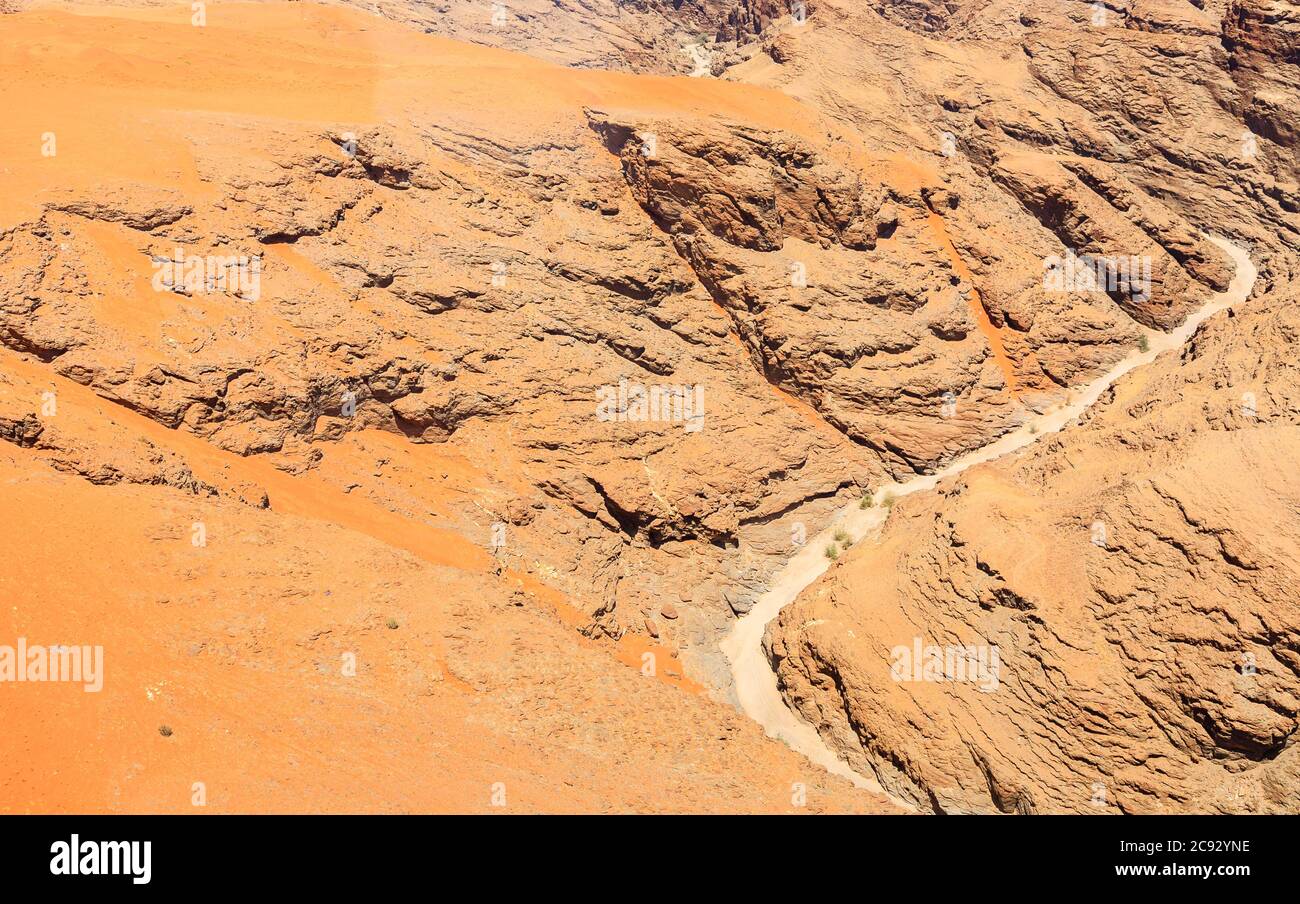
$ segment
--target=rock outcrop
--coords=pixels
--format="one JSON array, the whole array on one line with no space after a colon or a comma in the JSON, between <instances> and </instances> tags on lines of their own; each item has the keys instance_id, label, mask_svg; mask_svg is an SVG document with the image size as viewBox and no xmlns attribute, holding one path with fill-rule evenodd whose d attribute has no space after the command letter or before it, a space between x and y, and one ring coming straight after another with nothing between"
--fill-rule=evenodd
<instances>
[{"instance_id":1,"label":"rock outcrop","mask_svg":"<svg viewBox=\"0 0 1300 904\"><path fill-rule=\"evenodd\" d=\"M817 774L701 687L716 668L711 640L733 612L720 589L762 570L741 560L740 540L787 548L792 522L810 520L880 466L842 435L769 386L688 264L633 199L618 162L589 127L582 108L593 96L695 121L716 105L760 130L787 129L797 105L774 94L712 83L703 103L682 102L651 80L576 70L429 35L347 8L267 3L209 9L208 27L224 35L217 50L182 8L148 14L27 10L5 20L0 61L14 133L36 138L0 171L0 470L6 482L5 542L23 562L7 584L5 636L103 643L113 676L101 695L16 694L0 757L21 765L0 779L0 811L189 810L192 782L204 781L215 810L488 810L499 782L516 811L770 810L887 811L888 802ZM67 727L67 754L39 753L50 718ZM345 732L358 742L330 759L306 756ZM410 764L434 752L440 769L410 779ZM649 627L639 610L653 604L661 619ZM37 60L19 49L49 44Z\"/></svg>"},{"instance_id":2,"label":"rock outcrop","mask_svg":"<svg viewBox=\"0 0 1300 904\"><path fill-rule=\"evenodd\" d=\"M783 613L771 645L789 696L862 768L876 772L888 789L941 812L1295 812L1300 805L1295 734L1300 703L1300 600L1293 589L1300 560L1299 484L1277 463L1293 456L1300 442L1300 381L1286 351L1300 330L1294 286L1287 286L1213 319L1195 337L1184 356L1169 356L1121 383L1088 421L1013 458L970 470L925 498L900 500L879 541L857 545L816 591ZM1000 668L991 682L896 671L900 653L918 647L996 649Z\"/></svg>"},{"instance_id":3,"label":"rock outcrop","mask_svg":"<svg viewBox=\"0 0 1300 904\"><path fill-rule=\"evenodd\" d=\"M1284 106L1296 72L1288 57L1294 26L1284 4L1109 3L1103 15L1086 4L919 3L820 6L812 28L783 31L780 67L752 57L729 68L728 76L782 86L888 147L931 146L963 188L948 225L960 228L961 211L1002 210L998 192L1037 221L1015 240L1102 259L1134 254L1152 261L1151 293L1112 292L1112 300L1139 324L1166 328L1228 279L1225 261L1198 236L1198 228L1245 239L1269 271L1260 298L1205 326L1187 353L1121 385L1101 413L1020 458L971 471L933 496L902 501L879 542L859 542L779 620L770 649L787 697L855 767L924 808L950 812L1294 812L1296 699L1294 582L1298 547L1293 491L1276 463L1294 458L1296 387L1280 349L1291 344L1295 262L1294 145ZM894 682L893 652L920 646L999 648L1002 678L994 692L977 682ZM1005 263L976 284L994 324L1042 324L1043 310L990 283ZM965 238L982 251L997 228L987 215ZM869 105L849 94L848 84L877 86ZM869 115L879 107L917 112L901 118ZM1175 105L1160 85L1180 84Z\"/></svg>"}]
</instances>

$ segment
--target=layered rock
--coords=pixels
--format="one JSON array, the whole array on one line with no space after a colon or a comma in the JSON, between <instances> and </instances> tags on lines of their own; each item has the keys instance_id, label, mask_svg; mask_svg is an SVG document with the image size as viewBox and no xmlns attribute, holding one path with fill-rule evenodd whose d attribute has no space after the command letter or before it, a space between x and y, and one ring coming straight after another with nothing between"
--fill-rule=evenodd
<instances>
[{"instance_id":1,"label":"layered rock","mask_svg":"<svg viewBox=\"0 0 1300 904\"><path fill-rule=\"evenodd\" d=\"M787 694L859 766L923 807L945 812L1295 812L1299 807L1295 737L1300 702L1300 613L1293 588L1300 563L1300 524L1295 515L1300 486L1276 462L1293 457L1300 439L1300 385L1284 350L1296 336L1295 291L1291 286L1211 320L1181 357L1169 356L1122 383L1088 421L1015 457L966 472L930 496L901 500L878 541L855 547L820 587L783 613L771 644ZM994 677L898 669L916 646L998 651Z\"/></svg>"},{"instance_id":2,"label":"layered rock","mask_svg":"<svg viewBox=\"0 0 1300 904\"><path fill-rule=\"evenodd\" d=\"M0 434L19 468L48 468L115 492L332 521L409 552L405 533L438 535L461 593L519 608L514 575L560 593L563 633L635 667L644 652L680 657L690 677L728 691L715 640L734 616L749 610L777 563L847 498L887 478L930 471L1056 403L1137 343L1144 328L1167 329L1229 276L1203 229L1254 242L1259 258L1296 237L1290 11L1262 0L1114 3L1101 23L1090 4L818 0L798 22L770 2L273 3L209 10L209 26L237 43L198 44L188 11L92 17L29 12L13 19L5 77L13 132L32 139L0 175L0 339L22 401L0 399ZM894 788L942 808L1071 809L1063 785L980 748L974 773L950 736L914 750L921 716L891 726L887 744L863 704L799 687L832 659L816 631L781 640L789 649L785 678L849 751L864 747ZM1240 703L1221 687L1188 709L1195 725L1157 705L1180 739L1171 752L1133 728L1152 755L1190 761L1193 750L1239 766L1275 754L1288 685L1279 680ZM1140 762L1090 774L1127 808L1189 807L1215 772L1188 768L1168 783ZM942 631L946 603L989 593L999 609L1030 613L1037 589L997 585L1009 564L923 581ZM1132 287L1052 286L1049 262L1070 256L1146 262L1151 279ZM37 387L80 391L140 420L130 430L44 418ZM1042 686L1022 708L980 712L974 702L963 724L1061 732ZM256 282L190 275L190 258L258 263ZM1059 764L1134 748L1120 735L1069 749ZM466 671L490 646L494 620L478 611ZM1167 671L1141 688L1143 701L1187 686ZM1173 633L1113 622L1153 649ZM1195 637L1219 616L1196 609L1177 619ZM533 724L598 734L599 717ZM712 72L722 79L649 79L628 72ZM59 34L29 59L28 35ZM1273 599L1268 581L1242 619ZM65 73L95 71L74 93ZM1259 797L1261 808L1287 806L1285 794ZM598 665L565 692L581 697ZM1288 275L1280 258L1271 277L1279 293ZM1258 786L1287 784L1271 765Z\"/></svg>"},{"instance_id":3,"label":"layered rock","mask_svg":"<svg viewBox=\"0 0 1300 904\"><path fill-rule=\"evenodd\" d=\"M1204 327L1186 353L1120 385L1101 413L1018 458L968 472L933 495L903 500L878 542L860 543L783 615L769 642L786 698L857 768L925 809L947 812L1294 812L1296 697L1294 585L1299 537L1292 488L1276 463L1294 458L1296 387L1281 353L1294 335L1294 154L1284 112L1251 121L1267 90L1285 93L1295 71L1287 59L1290 14L1264 4L1111 4L1097 21L1086 4L875 4L876 14L842 7L782 36L784 65L741 62L728 75L781 85L890 145L933 143L963 178L962 209L995 209L985 178L1031 215L1059 248L1104 257L1134 253L1153 260L1151 297L1119 293L1112 299L1139 323L1166 328L1227 280L1226 264L1189 224L1247 239L1267 268L1265 296ZM925 665L890 673L916 646L944 651L999 649L1000 681L926 681ZM871 120L842 85L884 85L874 103L932 112L938 128L910 119ZM982 285L993 321L1025 322L1025 309ZM938 51L942 64L907 66ZM972 240L986 244L992 232L987 221ZM1182 85L1172 105L1161 85Z\"/></svg>"},{"instance_id":4,"label":"layered rock","mask_svg":"<svg viewBox=\"0 0 1300 904\"><path fill-rule=\"evenodd\" d=\"M194 186L107 166L95 182L76 177L13 216L6 234L4 341L107 398L241 455L264 454L295 474L325 468L332 447L357 430L380 429L417 443L448 443L488 463L486 498L438 515L485 544L493 522L510 525L511 554L554 572L601 635L643 630L642 610L664 595L692 604L673 636L701 676L726 686L711 639L755 591L799 530L882 474L925 470L1004 431L1059 388L1113 361L1133 339L1133 327L1105 296L1043 292L1042 261L1053 245L987 251L982 216L942 172L877 154L808 108L769 92L712 84L699 101L667 84L634 85L597 73L568 72L497 51L467 49L336 11L332 22L364 22L368 39L348 45L338 69L305 61L327 90L259 100L262 120L189 115L194 158L167 156L155 165L194 174ZM702 389L703 431L670 413L666 422L599 414L602 394ZM224 284L215 292L177 277L192 256L259 260L258 298ZM439 510L426 489L399 500L371 468L340 480L405 511ZM460 68L502 74L450 92L427 79ZM169 148L157 117L138 122L138 134ZM228 72L213 70L208 95L244 84ZM1034 224L1022 208L1000 202L1011 224Z\"/></svg>"},{"instance_id":5,"label":"layered rock","mask_svg":"<svg viewBox=\"0 0 1300 904\"><path fill-rule=\"evenodd\" d=\"M883 810L886 802L814 773L694 682L681 662L743 599L716 592L745 571L736 547L744 534L788 546L790 525L856 483L839 469L845 455L869 473L872 461L761 378L690 269L632 200L617 163L587 126L581 103L591 95L663 105L664 96L623 79L569 72L515 55L421 35L349 10L256 3L209 10L219 47L190 23L188 7L146 14L25 12L6 20L0 66L16 134L38 138L0 172L0 469L8 486L4 541L22 562L10 575L4 636L104 644L111 674L102 695L15 692L4 742L0 811L190 810L193 782L204 782L212 810L485 811L498 802L517 811L771 810ZM692 392L651 416L628 417L629 400L600 407L624 383ZM767 98L718 85L709 103L773 107ZM51 718L65 730L64 754L42 755ZM356 740L347 751L315 755L345 733ZM549 100L517 88L549 84Z\"/></svg>"}]
</instances>

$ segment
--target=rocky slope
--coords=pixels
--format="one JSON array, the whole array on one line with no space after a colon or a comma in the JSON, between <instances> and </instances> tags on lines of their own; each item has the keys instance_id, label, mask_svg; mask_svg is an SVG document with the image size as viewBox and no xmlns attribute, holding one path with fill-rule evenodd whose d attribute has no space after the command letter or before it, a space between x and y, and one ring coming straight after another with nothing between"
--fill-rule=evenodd
<instances>
[{"instance_id":1,"label":"rocky slope","mask_svg":"<svg viewBox=\"0 0 1300 904\"><path fill-rule=\"evenodd\" d=\"M727 586L739 531L853 485L837 462L853 445L769 386L674 248L632 200L617 161L591 129L583 108L593 98L691 118L713 108L778 129L793 118L774 95L716 85L689 99L627 77L568 71L518 55L447 41L344 8L261 4L213 8L203 29L190 25L188 8L24 10L0 19L7 159L0 213L0 427L6 470L6 537L25 564L5 579L5 637L104 645L108 672L102 694L6 684L16 728L5 733L0 810L188 810L195 781L218 810L487 810L500 781L513 808L529 811L890 810L889 803L818 774L725 706L710 701L677 657L694 635L729 611L716 586L706 605L686 602L714 569ZM617 422L597 417L600 389L620 382L704 386L705 433L688 421ZM63 753L49 755L44 739L57 725ZM225 269L257 259L255 274Z\"/></svg>"},{"instance_id":2,"label":"rocky slope","mask_svg":"<svg viewBox=\"0 0 1300 904\"><path fill-rule=\"evenodd\" d=\"M946 60L941 70L937 98L976 171L987 174L1065 242L1087 243L1123 233L1105 221L1131 197L1153 197L1205 227L1250 239L1267 270L1254 299L1210 320L1185 351L1121 382L1099 410L1063 435L899 503L880 537L857 544L773 626L768 643L786 696L857 769L925 809L947 812L1296 812L1297 691L1295 580L1300 552L1296 489L1281 463L1296 455L1295 311L1295 147L1283 114L1259 114L1294 85L1293 16L1269 3L1170 4L1129 3L1093 23L1084 4L1013 8L995 3L878 5L881 15ZM1149 218L1138 224L1188 273L1221 285L1222 266ZM1051 119L1005 103L1006 82L1071 101L1069 122ZM998 79L963 80L960 59L1005 53L1009 41L1024 57ZM999 655L993 682L962 655L931 663L930 649ZM783 53L795 57L805 40L822 68L838 38L794 35ZM1126 311L1150 326L1178 318L1178 307ZM1172 107L1155 86L1171 76L1185 87ZM824 31L837 32L842 20L828 18Z\"/></svg>"},{"instance_id":3,"label":"rocky slope","mask_svg":"<svg viewBox=\"0 0 1300 904\"><path fill-rule=\"evenodd\" d=\"M1300 805L1295 736L1300 700L1300 643L1295 578L1300 562L1299 486L1280 462L1293 457L1300 441L1300 387L1291 349L1298 327L1295 287L1278 279L1265 294L1206 323L1182 356L1168 356L1121 382L1093 417L1021 454L966 472L929 496L901 500L879 539L854 549L819 587L783 613L771 646L788 693L862 769L878 773L884 785L928 808L948 812L1294 812ZM919 637L922 645L996 646L1001 667L996 682L899 678L892 668Z\"/></svg>"},{"instance_id":4,"label":"rocky slope","mask_svg":"<svg viewBox=\"0 0 1300 904\"><path fill-rule=\"evenodd\" d=\"M118 504L147 526L151 499L200 501L271 531L269 562L361 538L379 571L410 568L439 591L386 588L404 618L428 618L427 649L464 652L457 671L488 709L485 749L527 711L521 746L556 731L585 739L538 787L536 808L594 808L554 783L570 763L623 782L645 735L601 705L556 717L564 698L588 698L601 674L634 681L647 652L662 664L651 709L675 739L645 791L600 792L613 809L715 809L724 764L754 763L756 789L788 783L798 760L748 727L743 750L710 729L738 717L681 689L730 694L717 640L788 554L863 486L931 469L1005 432L1126 354L1144 328L1169 328L1227 281L1230 268L1201 228L1251 241L1264 260L1297 234L1293 131L1284 112L1294 88L1294 20L1269 2L1115 3L1099 26L1088 3L816 1L797 19L784 1L419 3L380 2L214 4L197 28L187 4L13 2L0 23L7 156L0 177L0 337L13 386L0 425L15 472L57 482L69 506ZM272 641L253 640L251 595L294 596L275 583L246 589L239 617L218 607L190 628L200 649L220 627L256 649L358 620L374 628L373 586L351 586L320 620L271 627ZM1144 290L1049 286L1044 262L1072 255L1149 262ZM432 667L417 647L399 645L400 667L376 676L370 705ZM257 283L187 276L193 257L258 261ZM383 730L394 763L409 753L397 727L425 717L417 700ZM257 668L225 661L211 680L242 695ZM273 763L263 777L278 807L302 803ZM73 392L98 414L81 420L45 413ZM815 634L781 640L810 661L825 659ZM674 773L695 748L713 764L696 780ZM893 786L924 799L931 782L919 769ZM399 806L362 788L333 805ZM732 801L737 809L784 807L763 792ZM410 806L462 807L468 797L412 797ZM798 692L832 717L851 702ZM560 679L575 644L591 668ZM877 797L844 796L837 807L886 808ZM295 580L316 590L315 565L304 559ZM286 693L285 708L314 692L309 681ZM124 556L146 528L101 554ZM224 560L223 582L239 575L238 556ZM307 661L272 658L280 675ZM442 609L416 616L430 592ZM144 652L169 635L144 632ZM1270 278L1284 292L1282 258ZM492 640L504 630L521 653Z\"/></svg>"},{"instance_id":5,"label":"rocky slope","mask_svg":"<svg viewBox=\"0 0 1300 904\"><path fill-rule=\"evenodd\" d=\"M334 479L414 518L439 517L477 543L490 543L494 523L509 526L501 556L548 573L590 618L587 634L671 639L697 679L726 688L714 640L802 529L882 474L925 469L1008 428L1067 384L1113 360L1134 340L1134 324L1108 299L1043 290L1040 254L1062 249L1055 239L1002 252L997 268L968 245L983 221L932 162L875 150L813 109L772 92L701 79L670 81L555 68L528 58L428 38L384 18L345 10L268 4L217 10L201 31L231 37L259 16L272 32L254 47L276 48L268 93L212 50L186 58L194 86L182 105L148 74L162 67L156 31L191 26L164 7L111 26L115 49L90 52L102 77L91 116L58 131L58 155L19 161L6 245L4 341L105 397L238 454L267 456L289 472L328 471L328 451L351 431L379 428L418 444L449 444L483 465L484 483L439 504L442 488L413 479L414 495L394 493L382 464ZM257 300L154 280L177 254L258 257L263 268ZM597 416L603 390L699 386L705 427ZM31 61L29 78L72 64L73 48L98 47L94 19L61 19L70 48ZM49 114L74 102L55 79L14 129L41 136ZM1192 277L1177 265L1151 302L1185 308ZM1206 253L1152 200L1143 211L1193 256ZM1009 291L1037 311L1018 320L989 301ZM347 47L326 62L313 57L313 35ZM1036 221L1005 199L1000 212L1028 226ZM659 617L664 599L683 606L679 620ZM145 156L116 153L124 141L150 149ZM1137 229L1112 212L1111 229ZM1209 257L1197 277L1214 284ZM279 27L309 35L280 41Z\"/></svg>"}]
</instances>

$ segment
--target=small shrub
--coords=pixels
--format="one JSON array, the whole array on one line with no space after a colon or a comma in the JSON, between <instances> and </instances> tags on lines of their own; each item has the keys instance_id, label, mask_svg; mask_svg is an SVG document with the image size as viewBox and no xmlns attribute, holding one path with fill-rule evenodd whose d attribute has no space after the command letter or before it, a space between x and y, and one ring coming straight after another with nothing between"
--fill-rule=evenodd
<instances>
[{"instance_id":1,"label":"small shrub","mask_svg":"<svg viewBox=\"0 0 1300 904\"><path fill-rule=\"evenodd\" d=\"M1149 351L1150 347L1149 341L1147 335L1143 335L1138 338L1137 346L1140 351L1145 353L1145 352Z\"/></svg>"},{"instance_id":2,"label":"small shrub","mask_svg":"<svg viewBox=\"0 0 1300 904\"><path fill-rule=\"evenodd\" d=\"M842 548L847 549L853 544L854 540L844 529L838 529L834 535L834 539Z\"/></svg>"},{"instance_id":3,"label":"small shrub","mask_svg":"<svg viewBox=\"0 0 1300 904\"><path fill-rule=\"evenodd\" d=\"M396 630L399 626L397 620L393 618L389 618L386 623L387 628L391 630Z\"/></svg>"},{"instance_id":4,"label":"small shrub","mask_svg":"<svg viewBox=\"0 0 1300 904\"><path fill-rule=\"evenodd\" d=\"M871 490L867 489L862 492L859 504L860 509L864 510L870 508L874 503L873 494Z\"/></svg>"},{"instance_id":5,"label":"small shrub","mask_svg":"<svg viewBox=\"0 0 1300 904\"><path fill-rule=\"evenodd\" d=\"M164 737L170 737L173 735L173 731L171 727L165 724L160 726L158 730L160 735Z\"/></svg>"},{"instance_id":6,"label":"small shrub","mask_svg":"<svg viewBox=\"0 0 1300 904\"><path fill-rule=\"evenodd\" d=\"M824 554L828 559L833 561L837 559L839 555L839 551L837 547L834 543L831 543L826 546L824 550Z\"/></svg>"},{"instance_id":7,"label":"small shrub","mask_svg":"<svg viewBox=\"0 0 1300 904\"><path fill-rule=\"evenodd\" d=\"M895 496L891 493L886 493L881 503L887 508L892 508L896 501Z\"/></svg>"}]
</instances>

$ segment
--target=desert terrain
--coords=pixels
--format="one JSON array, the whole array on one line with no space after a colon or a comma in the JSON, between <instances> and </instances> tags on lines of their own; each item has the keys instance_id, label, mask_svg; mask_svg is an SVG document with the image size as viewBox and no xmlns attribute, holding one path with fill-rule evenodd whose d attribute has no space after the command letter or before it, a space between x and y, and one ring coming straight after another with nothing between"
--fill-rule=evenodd
<instances>
[{"instance_id":1,"label":"desert terrain","mask_svg":"<svg viewBox=\"0 0 1300 904\"><path fill-rule=\"evenodd\" d=\"M1300 601L1298 289L1300 10L1276 0L842 0L222 2L3 0L0 25L0 466L8 567L0 572L0 812L813 813L1300 812ZM102 649L102 687L6 676L4 651L16 643ZM897 664L912 645L979 651L974 681Z\"/></svg>"}]
</instances>

